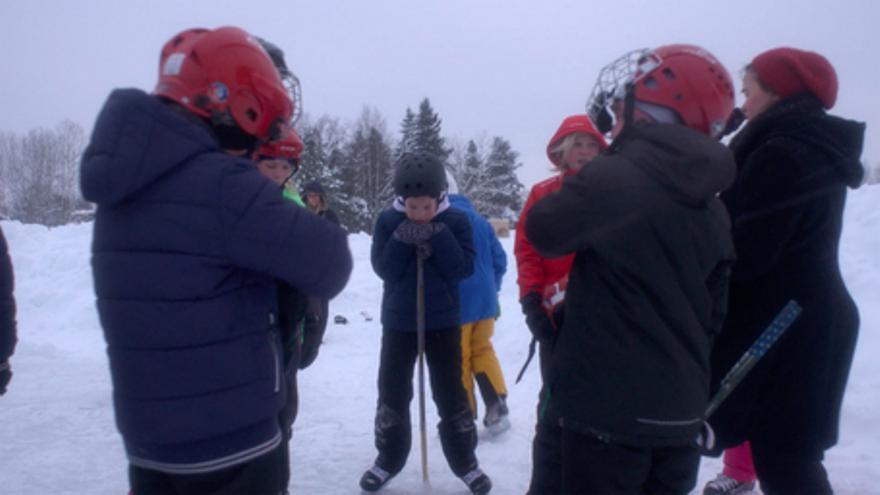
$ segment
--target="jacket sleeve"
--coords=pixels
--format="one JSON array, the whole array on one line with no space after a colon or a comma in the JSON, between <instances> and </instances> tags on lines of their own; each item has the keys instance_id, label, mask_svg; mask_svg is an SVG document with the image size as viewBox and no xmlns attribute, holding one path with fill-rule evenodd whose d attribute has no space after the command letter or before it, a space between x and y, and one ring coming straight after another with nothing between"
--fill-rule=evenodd
<instances>
[{"instance_id":1,"label":"jacket sleeve","mask_svg":"<svg viewBox=\"0 0 880 495\"><path fill-rule=\"evenodd\" d=\"M722 255L721 259L710 274L706 281L706 286L712 301L712 308L708 331L713 338L721 333L727 313L729 288L731 276L731 269L736 259L735 250L730 237L726 234L730 231L730 222L727 212L720 200L716 199L711 205L711 209L719 218L719 230L724 230L716 237L726 244L720 246Z\"/></svg>"},{"instance_id":2,"label":"jacket sleeve","mask_svg":"<svg viewBox=\"0 0 880 495\"><path fill-rule=\"evenodd\" d=\"M517 280L520 290L520 299L530 292L542 293L545 279L546 277L541 256L526 236L526 228L530 211L537 199L537 190L533 187L530 192L519 218L515 234L514 252L518 270L518 276Z\"/></svg>"},{"instance_id":3,"label":"jacket sleeve","mask_svg":"<svg viewBox=\"0 0 880 495\"><path fill-rule=\"evenodd\" d=\"M526 237L541 254L548 257L558 257L587 249L592 243L599 242L620 227L632 222L637 222L642 208L633 207L632 202L639 201L641 194L626 177L630 167L620 159L610 156L601 156L574 176L565 178L559 191L548 195L536 202L529 212L526 227Z\"/></svg>"},{"instance_id":4,"label":"jacket sleeve","mask_svg":"<svg viewBox=\"0 0 880 495\"><path fill-rule=\"evenodd\" d=\"M397 281L405 277L408 267L415 267L415 248L392 237L394 230L400 222L394 222L392 217L384 213L377 219L372 238L371 253L371 263L376 274L385 282L392 282Z\"/></svg>"},{"instance_id":5,"label":"jacket sleeve","mask_svg":"<svg viewBox=\"0 0 880 495\"><path fill-rule=\"evenodd\" d=\"M496 292L500 291L502 286L503 277L507 270L507 256L497 236L494 232L490 225L489 227L491 251L492 255L494 279Z\"/></svg>"},{"instance_id":6,"label":"jacket sleeve","mask_svg":"<svg viewBox=\"0 0 880 495\"><path fill-rule=\"evenodd\" d=\"M792 186L798 182L800 173L794 159L784 146L769 144L754 151L747 160L741 170L755 172L738 178L741 182L737 186L736 211L732 231L737 253L737 261L733 271L733 281L747 281L761 276L777 265L791 244L800 224L814 197L809 194L794 194Z\"/></svg>"},{"instance_id":7,"label":"jacket sleeve","mask_svg":"<svg viewBox=\"0 0 880 495\"><path fill-rule=\"evenodd\" d=\"M324 218L338 226L341 226L341 223L337 215L333 210L328 209L324 211Z\"/></svg>"},{"instance_id":8,"label":"jacket sleeve","mask_svg":"<svg viewBox=\"0 0 880 495\"><path fill-rule=\"evenodd\" d=\"M1 229L0 232L0 364L6 362L13 353L17 341L16 328L16 307L13 293L14 289L14 278L13 271L6 241Z\"/></svg>"},{"instance_id":9,"label":"jacket sleeve","mask_svg":"<svg viewBox=\"0 0 880 495\"><path fill-rule=\"evenodd\" d=\"M456 283L470 276L474 270L473 264L475 255L473 240L473 230L470 223L462 213L459 217L453 217L454 221L446 222L447 228L431 237L430 242L432 249L432 254L427 263L433 264L438 270L442 277L451 282Z\"/></svg>"},{"instance_id":10,"label":"jacket sleeve","mask_svg":"<svg viewBox=\"0 0 880 495\"><path fill-rule=\"evenodd\" d=\"M352 260L345 232L339 227L285 200L276 186L262 176L248 163L243 161L235 166L230 166L221 179L220 203L223 210L227 253L232 262L242 267L268 274L289 284L307 296L332 298L345 287L352 269Z\"/></svg>"}]
</instances>

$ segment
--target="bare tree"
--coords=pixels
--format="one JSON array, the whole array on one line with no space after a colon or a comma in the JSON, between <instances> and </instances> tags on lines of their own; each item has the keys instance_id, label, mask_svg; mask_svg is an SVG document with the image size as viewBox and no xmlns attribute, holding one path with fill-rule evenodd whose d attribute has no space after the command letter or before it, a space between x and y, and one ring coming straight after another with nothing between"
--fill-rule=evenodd
<instances>
[{"instance_id":1,"label":"bare tree","mask_svg":"<svg viewBox=\"0 0 880 495\"><path fill-rule=\"evenodd\" d=\"M29 223L39 223L52 226L66 223L74 210L84 207L85 203L80 197L77 180L79 158L85 145L85 133L80 126L70 121L63 121L54 129L36 128L21 136L10 133L0 134L0 177L3 185L0 206L10 218Z\"/></svg>"}]
</instances>

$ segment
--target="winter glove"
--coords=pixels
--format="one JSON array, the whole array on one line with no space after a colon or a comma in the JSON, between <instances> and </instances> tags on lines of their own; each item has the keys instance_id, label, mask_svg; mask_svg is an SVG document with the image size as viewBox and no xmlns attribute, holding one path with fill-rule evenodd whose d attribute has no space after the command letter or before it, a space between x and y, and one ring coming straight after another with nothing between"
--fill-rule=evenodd
<instances>
[{"instance_id":1,"label":"winter glove","mask_svg":"<svg viewBox=\"0 0 880 495\"><path fill-rule=\"evenodd\" d=\"M8 361L0 363L0 396L5 394L7 390L7 386L12 378L12 374L11 367Z\"/></svg>"},{"instance_id":2,"label":"winter glove","mask_svg":"<svg viewBox=\"0 0 880 495\"><path fill-rule=\"evenodd\" d=\"M323 333L320 329L320 316L313 314L306 314L303 323L303 340L301 346L298 368L302 370L311 365L317 357L322 340Z\"/></svg>"},{"instance_id":3,"label":"winter glove","mask_svg":"<svg viewBox=\"0 0 880 495\"><path fill-rule=\"evenodd\" d=\"M428 259L433 253L433 248L429 242L422 242L424 243L417 244L416 247L417 256L424 260Z\"/></svg>"},{"instance_id":4,"label":"winter glove","mask_svg":"<svg viewBox=\"0 0 880 495\"><path fill-rule=\"evenodd\" d=\"M530 292L520 300L523 313L526 318L526 322L529 329L537 340L543 344L553 342L556 335L556 330L541 304L541 295L536 292Z\"/></svg>"},{"instance_id":5,"label":"winter glove","mask_svg":"<svg viewBox=\"0 0 880 495\"><path fill-rule=\"evenodd\" d=\"M319 298L309 297L307 303L307 307L305 315L303 319L302 340L298 364L298 368L302 370L311 365L317 357L326 327L327 318L326 307L326 301Z\"/></svg>"},{"instance_id":6,"label":"winter glove","mask_svg":"<svg viewBox=\"0 0 880 495\"><path fill-rule=\"evenodd\" d=\"M431 237L445 229L445 224L439 222L417 223L413 222L406 218L404 221L400 223L393 233L393 237L398 240L407 244L418 245L426 243Z\"/></svg>"}]
</instances>

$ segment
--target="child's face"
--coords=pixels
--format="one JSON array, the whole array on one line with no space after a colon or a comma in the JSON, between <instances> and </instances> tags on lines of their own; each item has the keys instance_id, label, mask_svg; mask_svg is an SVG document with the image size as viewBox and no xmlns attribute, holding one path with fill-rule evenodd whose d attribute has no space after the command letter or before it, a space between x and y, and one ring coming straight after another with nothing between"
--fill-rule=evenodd
<instances>
[{"instance_id":1,"label":"child's face","mask_svg":"<svg viewBox=\"0 0 880 495\"><path fill-rule=\"evenodd\" d=\"M563 155L562 162L566 167L576 172L580 170L585 164L597 156L601 148L598 140L588 134L582 133L575 133L573 136L573 142Z\"/></svg>"},{"instance_id":2,"label":"child's face","mask_svg":"<svg viewBox=\"0 0 880 495\"><path fill-rule=\"evenodd\" d=\"M429 196L418 196L416 197L410 197L405 199L405 213L407 218L411 221L419 224L430 222L436 212L438 207L438 203L437 199Z\"/></svg>"},{"instance_id":3,"label":"child's face","mask_svg":"<svg viewBox=\"0 0 880 495\"><path fill-rule=\"evenodd\" d=\"M256 163L257 168L263 175L277 184L282 185L289 177L293 169L290 163L285 160L280 160L275 159L271 160L261 160Z\"/></svg>"},{"instance_id":4,"label":"child's face","mask_svg":"<svg viewBox=\"0 0 880 495\"><path fill-rule=\"evenodd\" d=\"M307 204L313 209L318 209L321 205L321 194L314 192L306 192L306 198Z\"/></svg>"}]
</instances>

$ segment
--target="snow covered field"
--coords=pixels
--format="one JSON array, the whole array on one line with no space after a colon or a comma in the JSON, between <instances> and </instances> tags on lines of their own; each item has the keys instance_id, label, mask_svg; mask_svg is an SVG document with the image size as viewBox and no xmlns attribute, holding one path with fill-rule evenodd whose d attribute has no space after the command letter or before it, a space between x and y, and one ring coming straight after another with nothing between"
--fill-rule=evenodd
<instances>
[{"instance_id":1,"label":"snow covered field","mask_svg":"<svg viewBox=\"0 0 880 495\"><path fill-rule=\"evenodd\" d=\"M2 226L9 243L16 274L20 342L12 361L14 376L8 393L0 399L0 494L123 494L127 493L126 460L113 420L110 383L102 335L96 316L89 263L91 224L71 225L52 229L3 221ZM380 335L379 312L381 284L369 266L369 236L360 234L349 237L356 267L347 289L331 304L331 315L345 315L348 325L330 325L317 363L300 374L301 403L292 445L292 492L296 494L356 494L358 477L374 458L372 434ZM864 187L849 196L841 255L845 279L859 306L862 318L861 333L844 405L840 444L829 452L826 464L837 493L845 495L880 494L880 360L875 358L880 351L880 187ZM529 479L531 441L538 384L537 363L533 363L521 384L512 384L527 352L528 335L518 306L511 238L503 240L512 264L501 295L503 310L494 341L510 388L511 430L497 438L488 438L481 425L478 453L483 469L492 477L497 495L524 493ZM433 404L429 401L429 469L433 494L467 494L466 487L447 469L440 447ZM404 470L382 493L389 495L427 492L422 485L417 444ZM698 489L715 475L721 461L707 458L702 464ZM367 322L361 311L375 317Z\"/></svg>"}]
</instances>

